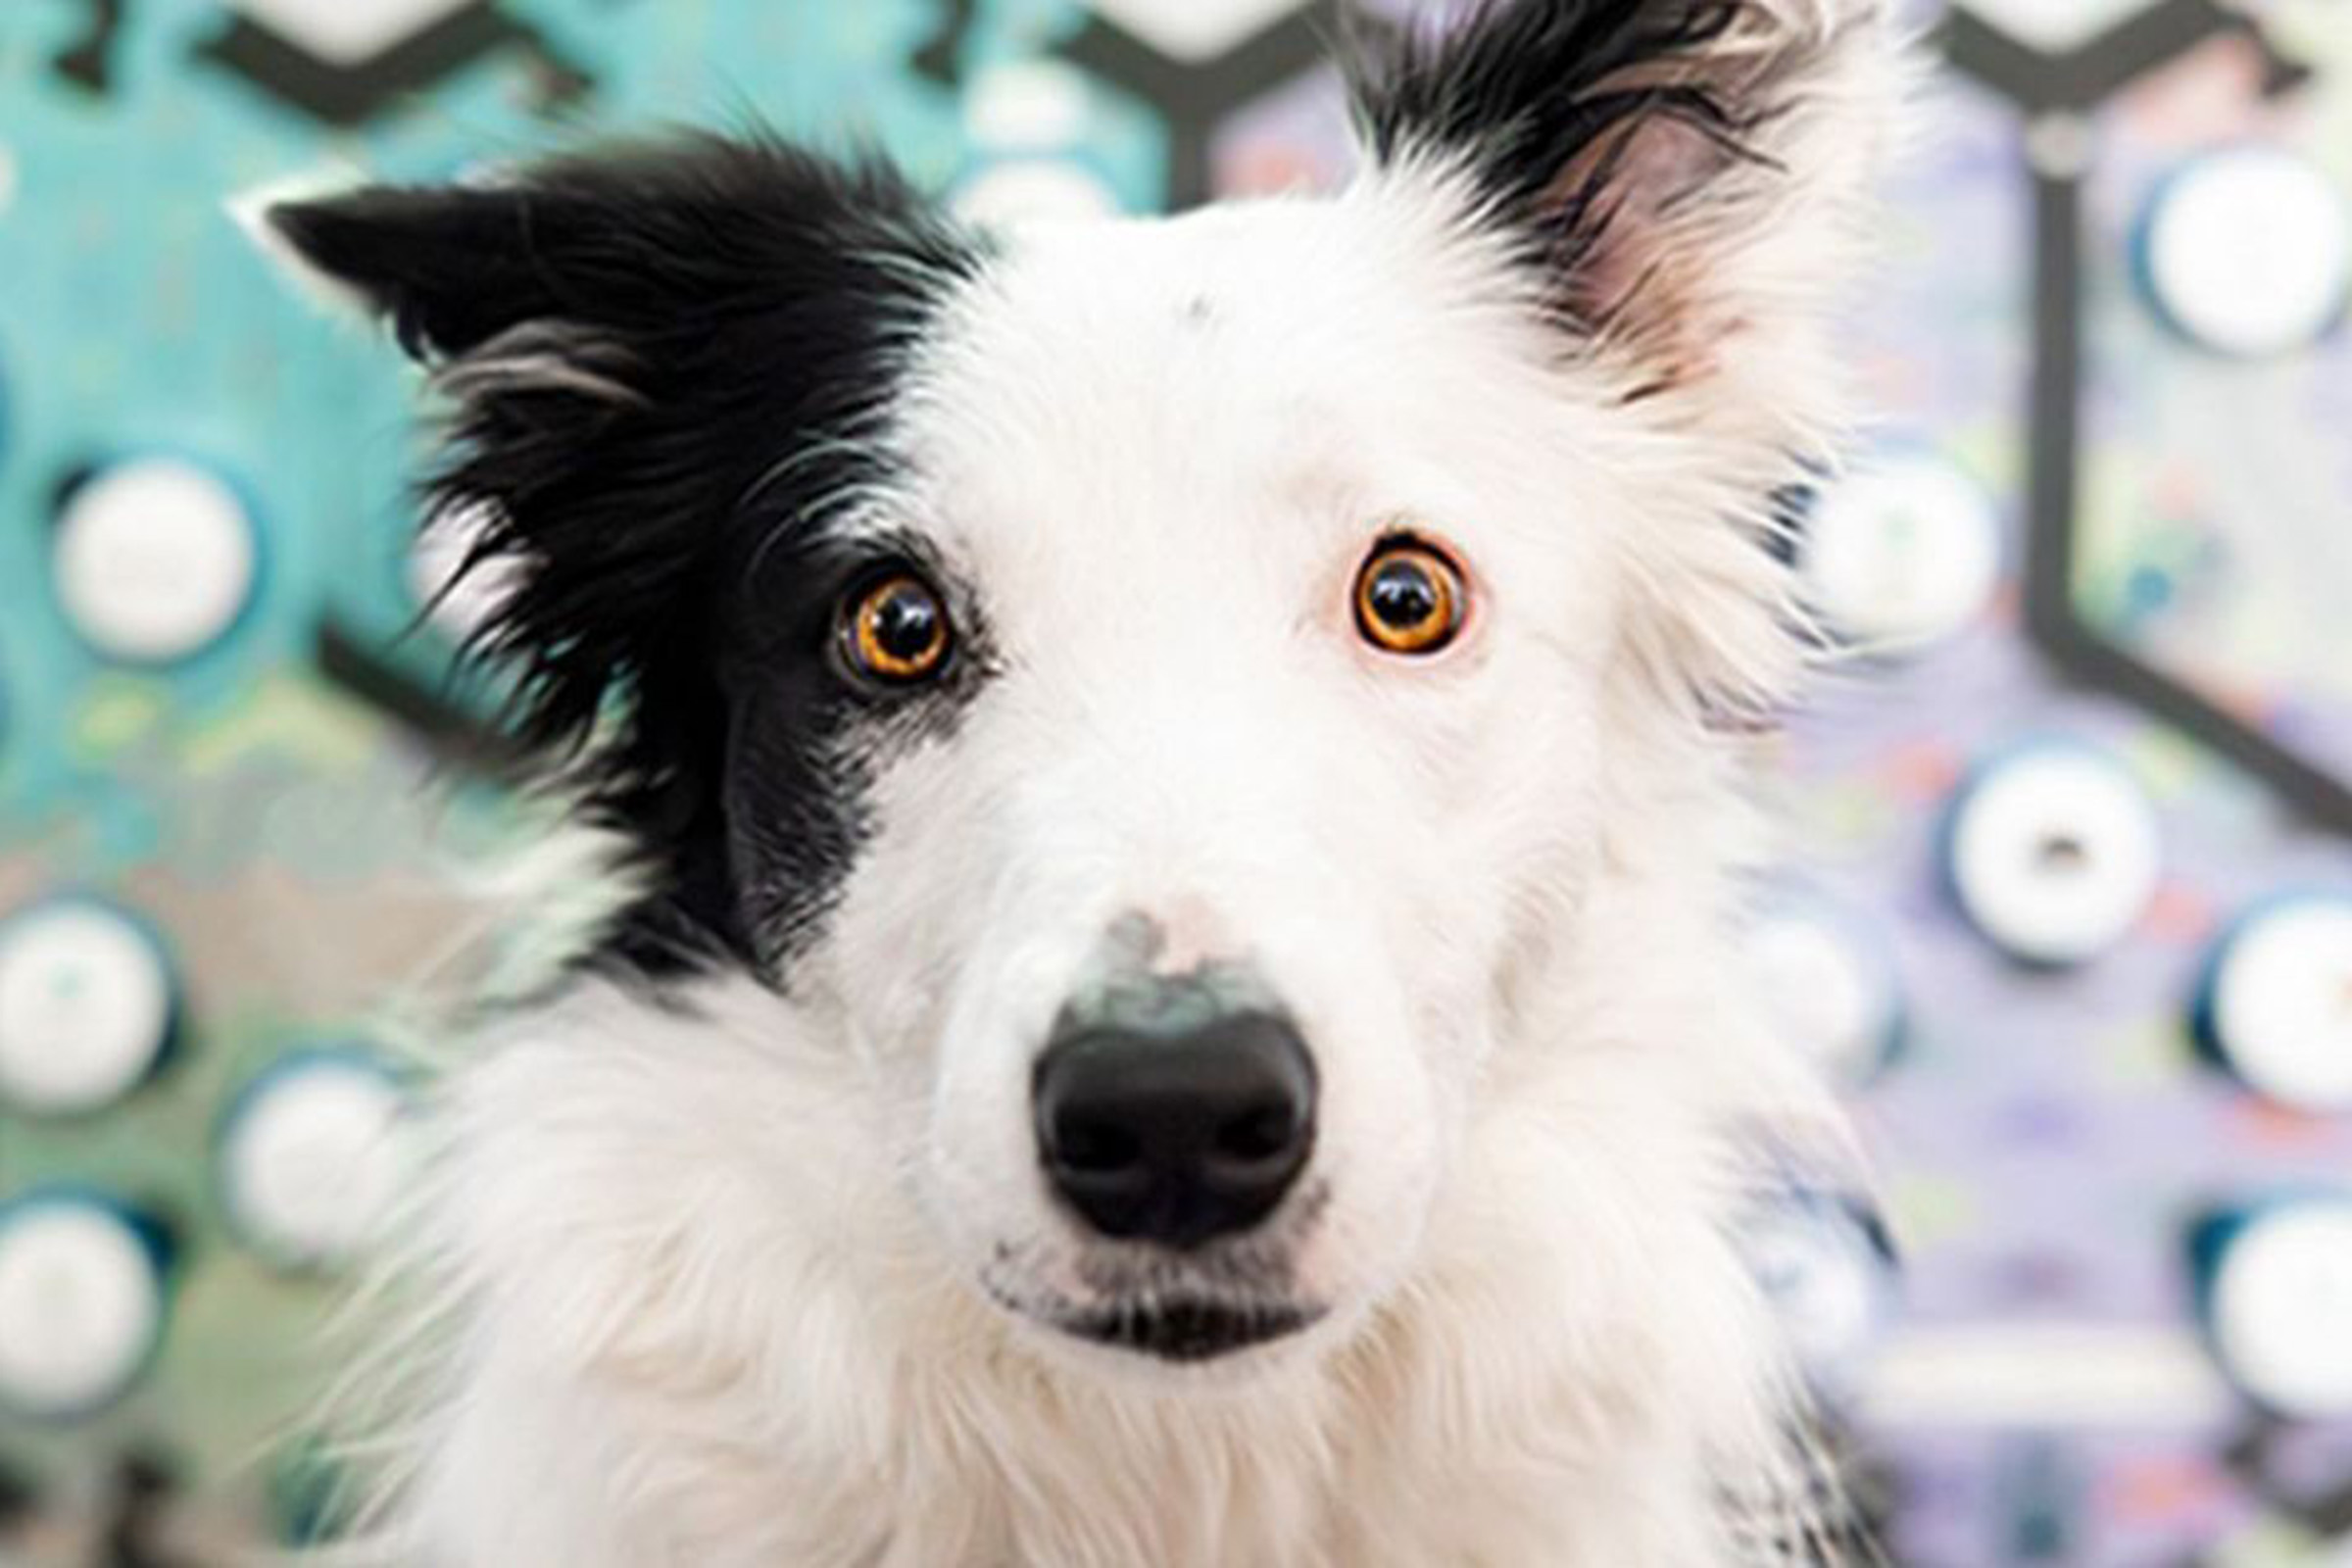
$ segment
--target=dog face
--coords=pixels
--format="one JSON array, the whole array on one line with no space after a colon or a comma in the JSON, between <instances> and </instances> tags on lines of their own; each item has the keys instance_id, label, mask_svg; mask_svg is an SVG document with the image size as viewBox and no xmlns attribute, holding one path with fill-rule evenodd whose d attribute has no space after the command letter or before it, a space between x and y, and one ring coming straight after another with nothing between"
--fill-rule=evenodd
<instances>
[{"instance_id":1,"label":"dog face","mask_svg":"<svg viewBox=\"0 0 2352 1568\"><path fill-rule=\"evenodd\" d=\"M1218 1358L1241 1368L1340 1337L1403 1277L1490 1081L1576 1042L1525 1038L1527 994L1575 936L1642 807L1613 755L1704 754L1723 718L1771 703L1793 661L1769 507L1816 452L1834 380L1810 325L1841 214L1870 161L1854 134L1883 71L1874 11L1860 0L1526 0L1485 7L1446 37L1369 40L1354 82L1367 168L1338 196L1214 208L1176 219L967 233L884 172L836 168L773 143L696 140L550 164L476 189L369 191L270 212L278 235L390 319L454 399L456 439L435 492L512 575L485 651L517 666L525 733L554 747L585 736L585 808L627 837L649 887L598 958L686 998L711 968L747 969L772 990L777 1022L857 1062L893 1167L948 1267L1062 1352L1123 1369Z\"/></svg>"},{"instance_id":2,"label":"dog face","mask_svg":"<svg viewBox=\"0 0 2352 1568\"><path fill-rule=\"evenodd\" d=\"M1593 518L1639 516L1596 450L1610 438L1602 412L1559 399L1501 257L1448 239L1439 211L1397 193L1364 191L1348 202L1203 212L1173 222L1024 233L953 309L897 419L909 480L875 506L969 638L976 674L931 740L899 747L871 772L870 836L807 974L840 999L911 1105L929 1209L993 1295L1026 1315L1172 1356L1206 1355L1359 1301L1400 1270L1488 1042L1517 922L1573 878L1597 743L1597 686L1619 609L1603 530L1557 527L1560 496Z\"/></svg>"}]
</instances>

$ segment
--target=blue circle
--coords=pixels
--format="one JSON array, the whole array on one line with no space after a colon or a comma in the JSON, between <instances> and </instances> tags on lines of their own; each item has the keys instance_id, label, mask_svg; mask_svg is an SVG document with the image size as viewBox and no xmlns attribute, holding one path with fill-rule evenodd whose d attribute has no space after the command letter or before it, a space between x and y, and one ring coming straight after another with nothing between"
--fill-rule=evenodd
<instances>
[{"instance_id":1,"label":"blue circle","mask_svg":"<svg viewBox=\"0 0 2352 1568\"><path fill-rule=\"evenodd\" d=\"M2210 341L2180 317L2173 303L2167 300L2154 274L2154 233L2166 207L2179 193L2183 184L2216 162L2252 153L2291 156L2261 141L2242 140L2205 150L2167 172L2150 188L2131 225L2127 241L2129 273L2133 287L2159 321L2180 340L2200 352L2224 361L2258 360L2271 357L2263 352L2249 353ZM2331 318L2317 330L2310 342L2320 341L2341 325L2352 309L2352 286L2346 286Z\"/></svg>"},{"instance_id":2,"label":"blue circle","mask_svg":"<svg viewBox=\"0 0 2352 1568\"><path fill-rule=\"evenodd\" d=\"M172 945L158 924L141 911L108 896L85 890L61 890L39 895L0 913L0 938L20 925L58 911L78 907L94 910L119 923L150 950L163 975L167 992L167 1008L158 1045L144 1071L119 1095L98 1104L51 1111L18 1103L0 1093L0 1106L32 1119L61 1124L90 1121L107 1114L159 1078L179 1057L184 1044L187 1020L182 976Z\"/></svg>"},{"instance_id":3,"label":"blue circle","mask_svg":"<svg viewBox=\"0 0 2352 1568\"><path fill-rule=\"evenodd\" d=\"M55 613L82 649L111 667L138 670L175 670L197 665L236 644L259 618L273 576L272 553L264 510L255 491L226 466L208 455L179 446L159 444L107 451L69 470L56 486L51 498L46 585ZM198 470L223 487L232 497L244 520L251 549L249 576L237 612L201 645L165 658L128 657L93 643L68 611L57 584L55 537L74 497L84 488L122 467L150 462L171 463Z\"/></svg>"},{"instance_id":4,"label":"blue circle","mask_svg":"<svg viewBox=\"0 0 2352 1568\"><path fill-rule=\"evenodd\" d=\"M177 1248L169 1228L156 1216L125 1198L87 1182L58 1181L38 1185L0 1202L0 1235L31 1216L62 1209L95 1212L120 1226L135 1241L150 1265L159 1307L145 1346L115 1386L86 1401L67 1407L27 1406L11 1402L0 1393L0 1413L47 1425L83 1421L113 1407L141 1384L156 1361L172 1309L171 1288L176 1271Z\"/></svg>"},{"instance_id":5,"label":"blue circle","mask_svg":"<svg viewBox=\"0 0 2352 1568\"><path fill-rule=\"evenodd\" d=\"M2219 1322L2218 1294L2224 1270L2237 1246L2266 1221L2305 1210L2352 1211L2352 1188L2313 1181L2278 1186L2243 1194L2193 1216L2182 1238L2193 1312L2200 1338L2209 1356L2251 1404L2264 1409L2274 1408L2260 1395L2239 1385L2225 1354ZM2293 1416L2293 1411L2275 1410L2276 1415Z\"/></svg>"},{"instance_id":6,"label":"blue circle","mask_svg":"<svg viewBox=\"0 0 2352 1568\"><path fill-rule=\"evenodd\" d=\"M240 1125L269 1095L291 1079L317 1071L360 1072L374 1078L405 1097L409 1089L409 1077L377 1052L358 1044L333 1044L299 1048L272 1060L248 1079L229 1100L216 1119L210 1138L210 1186L215 1208L238 1243L275 1270L294 1276L332 1273L332 1261L287 1253L253 1228L238 1208L228 1185L227 1150Z\"/></svg>"},{"instance_id":7,"label":"blue circle","mask_svg":"<svg viewBox=\"0 0 2352 1568\"><path fill-rule=\"evenodd\" d=\"M2087 960L2066 957L2050 957L2020 950L1984 926L1967 897L1958 868L1958 838L1968 811L1988 786L2019 763L2045 758L2077 758L2111 772L2143 798L2147 795L2136 773L2105 746L2060 732L2051 732L2015 739L1986 752L1971 764L1948 796L1936 820L1932 835L1938 892L1977 934L2011 961L2032 972L2054 974L2075 970ZM2147 804L2152 816L2156 807L2151 799Z\"/></svg>"},{"instance_id":8,"label":"blue circle","mask_svg":"<svg viewBox=\"0 0 2352 1568\"><path fill-rule=\"evenodd\" d=\"M2269 918L2285 911L2312 907L2352 909L2352 890L2319 885L2302 885L2278 889L2245 906L2226 923L2199 961L2187 1009L2191 1039L2199 1058L2241 1083L2228 1040L2224 1039L2218 1014L2218 987L2226 967L2246 937Z\"/></svg>"},{"instance_id":9,"label":"blue circle","mask_svg":"<svg viewBox=\"0 0 2352 1568\"><path fill-rule=\"evenodd\" d=\"M1869 1054L1838 1082L1840 1088L1861 1089L1879 1078L1901 1054L1910 1032L1910 1008L1901 967L1885 922L1873 919L1851 904L1808 887L1780 889L1765 900L1758 912L1758 925L1769 924L1775 917L1807 923L1828 934L1861 968L1877 1013ZM1798 1041L1799 1048L1809 1048L1812 1043Z\"/></svg>"}]
</instances>

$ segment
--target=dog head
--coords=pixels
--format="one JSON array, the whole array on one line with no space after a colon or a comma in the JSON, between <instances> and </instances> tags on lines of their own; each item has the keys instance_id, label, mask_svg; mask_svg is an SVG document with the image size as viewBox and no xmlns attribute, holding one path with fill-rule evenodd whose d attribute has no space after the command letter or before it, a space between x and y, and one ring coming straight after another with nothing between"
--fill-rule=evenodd
<instances>
[{"instance_id":1,"label":"dog head","mask_svg":"<svg viewBox=\"0 0 2352 1568\"><path fill-rule=\"evenodd\" d=\"M483 646L517 670L524 731L549 748L577 747L588 808L627 838L649 888L600 956L660 987L743 969L769 989L779 1030L810 1031L864 1075L909 1199L953 1270L1064 1351L1112 1363L1270 1358L1354 1322L1400 1280L1487 1087L1519 1054L1574 1044L1524 1038L1528 992L1592 920L1652 793L1706 765L1727 720L1773 705L1797 661L1771 514L1834 423L1837 378L1813 322L1866 171L1886 60L1869 0L1511 0L1442 33L1368 36L1352 70L1363 171L1336 195L1219 206L1172 219L966 231L879 166L839 166L766 140L695 138L534 166L466 188L381 188L271 209L268 222L313 268L359 294L438 375L456 424L437 510L472 518L506 587Z\"/></svg>"}]
</instances>

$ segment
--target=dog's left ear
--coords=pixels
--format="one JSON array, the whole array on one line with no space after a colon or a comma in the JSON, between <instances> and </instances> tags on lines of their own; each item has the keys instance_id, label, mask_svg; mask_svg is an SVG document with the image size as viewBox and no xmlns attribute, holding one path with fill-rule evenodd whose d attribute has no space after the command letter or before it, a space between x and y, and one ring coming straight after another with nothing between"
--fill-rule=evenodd
<instances>
[{"instance_id":1,"label":"dog's left ear","mask_svg":"<svg viewBox=\"0 0 2352 1568\"><path fill-rule=\"evenodd\" d=\"M1846 416L1844 380L1825 325L1838 292L1850 279L1863 200L1884 165L1907 73L1884 0L1481 0L1454 27L1434 34L1376 29L1352 51L1353 101L1371 185L1436 204L1458 229L1491 242L1516 265L1563 358L1600 371L1596 386L1654 429L1697 443L1680 448L1683 486L1712 484L1644 540L1641 576L1658 596L1643 662L1672 685L1741 706L1770 705L1794 670L1786 587L1759 544L1774 497L1804 481L1831 450Z\"/></svg>"},{"instance_id":2,"label":"dog's left ear","mask_svg":"<svg viewBox=\"0 0 2352 1568\"><path fill-rule=\"evenodd\" d=\"M1353 53L1351 78L1360 136L1383 178L1436 182L1507 242L1541 277L1544 298L1566 331L1639 372L1628 396L1655 396L1731 369L1746 336L1774 340L1812 316L1839 278L1855 202L1881 164L1898 75L1883 0L1485 0L1455 29L1434 37L1377 32Z\"/></svg>"}]
</instances>

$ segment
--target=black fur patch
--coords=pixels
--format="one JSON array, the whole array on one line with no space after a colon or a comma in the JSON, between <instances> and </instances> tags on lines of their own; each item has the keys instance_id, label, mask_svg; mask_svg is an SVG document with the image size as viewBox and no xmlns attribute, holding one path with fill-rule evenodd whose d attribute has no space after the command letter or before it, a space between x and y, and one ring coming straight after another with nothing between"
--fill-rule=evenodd
<instances>
[{"instance_id":1,"label":"black fur patch","mask_svg":"<svg viewBox=\"0 0 2352 1568\"><path fill-rule=\"evenodd\" d=\"M833 654L835 603L881 547L849 545L829 523L893 467L875 429L914 343L948 296L981 268L984 254L880 165L838 166L767 138L696 135L542 163L482 188L381 188L271 209L270 220L310 262L362 291L415 356L435 367L454 403L449 460L427 486L431 514L483 520L473 563L513 563L517 585L474 650L516 672L515 727L526 741L569 764L591 813L634 842L653 886L598 956L655 975L729 958L771 973L837 889L861 833L862 732L886 732L938 695L890 704L843 679Z\"/></svg>"},{"instance_id":2,"label":"black fur patch","mask_svg":"<svg viewBox=\"0 0 2352 1568\"><path fill-rule=\"evenodd\" d=\"M1385 164L1412 151L1459 161L1495 216L1515 227L1534 261L1556 271L1571 272L1602 240L1620 194L1612 183L1628 130L1651 119L1671 120L1739 157L1762 110L1729 88L1701 64L1749 10L1749 0L1483 0L1458 24L1437 34L1368 23L1359 28L1345 62L1357 122L1371 155Z\"/></svg>"}]
</instances>

